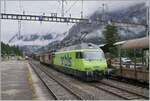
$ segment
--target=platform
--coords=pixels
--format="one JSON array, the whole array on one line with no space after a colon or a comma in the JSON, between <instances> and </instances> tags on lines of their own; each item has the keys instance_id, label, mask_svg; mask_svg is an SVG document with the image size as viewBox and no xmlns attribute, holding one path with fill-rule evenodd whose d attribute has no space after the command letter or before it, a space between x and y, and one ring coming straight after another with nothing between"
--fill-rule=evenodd
<instances>
[{"instance_id":1,"label":"platform","mask_svg":"<svg viewBox=\"0 0 150 101\"><path fill-rule=\"evenodd\" d=\"M1 88L2 86L1 91L2 89L1 94L2 100L31 100L32 98L32 92L30 88L30 86L28 80L28 69L26 64L24 63L26 62L20 61L6 61L1 63Z\"/></svg>"},{"instance_id":2,"label":"platform","mask_svg":"<svg viewBox=\"0 0 150 101\"><path fill-rule=\"evenodd\" d=\"M4 100L36 100L34 99L46 100L50 98L46 95L46 90L42 90L44 89L42 84L41 83L30 68L27 61L20 61L15 60L11 61L4 61L0 63L1 75L1 99Z\"/></svg>"}]
</instances>

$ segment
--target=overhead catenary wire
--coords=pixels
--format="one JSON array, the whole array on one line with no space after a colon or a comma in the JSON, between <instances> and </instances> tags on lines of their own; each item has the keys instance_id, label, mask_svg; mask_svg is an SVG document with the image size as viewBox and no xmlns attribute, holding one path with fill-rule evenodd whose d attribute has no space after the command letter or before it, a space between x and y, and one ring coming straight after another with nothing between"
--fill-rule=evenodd
<instances>
[{"instance_id":1,"label":"overhead catenary wire","mask_svg":"<svg viewBox=\"0 0 150 101\"><path fill-rule=\"evenodd\" d=\"M52 32L53 32L54 29L56 24L58 24L56 21L53 26L47 31L47 33ZM60 2L56 10L56 12L57 14L60 7L60 3L61 4ZM68 10L71 9L71 8L74 4L75 3L78 1L80 0L78 0L76 1L70 6ZM68 22L67 25L69 25ZM66 3L67 3L67 2L66 1ZM68 27L68 29L69 29L69 28Z\"/></svg>"},{"instance_id":2,"label":"overhead catenary wire","mask_svg":"<svg viewBox=\"0 0 150 101\"><path fill-rule=\"evenodd\" d=\"M77 1L74 1L70 7L64 12L67 13L73 8L73 7L77 2L78 1L80 0L75 0Z\"/></svg>"},{"instance_id":3,"label":"overhead catenary wire","mask_svg":"<svg viewBox=\"0 0 150 101\"><path fill-rule=\"evenodd\" d=\"M69 8L67 11L67 12L70 11L70 10L77 2L78 1L80 0L77 0L74 2L73 3ZM19 4L20 8L20 10L22 6L21 5L21 0L19 0L20 6ZM58 8L59 10L59 5ZM84 0L82 0L82 1L83 1ZM83 4L82 3L82 5L83 5ZM82 8L83 10L83 7Z\"/></svg>"},{"instance_id":4,"label":"overhead catenary wire","mask_svg":"<svg viewBox=\"0 0 150 101\"><path fill-rule=\"evenodd\" d=\"M56 12L57 14L60 7L60 2L56 10Z\"/></svg>"},{"instance_id":5,"label":"overhead catenary wire","mask_svg":"<svg viewBox=\"0 0 150 101\"><path fill-rule=\"evenodd\" d=\"M56 21L54 24L47 32L48 34L51 30L51 33L57 23ZM57 14L60 8L60 2L58 6L57 7L56 12ZM59 2L59 1L58 0L58 2Z\"/></svg>"},{"instance_id":6,"label":"overhead catenary wire","mask_svg":"<svg viewBox=\"0 0 150 101\"><path fill-rule=\"evenodd\" d=\"M20 40L21 34L21 30L22 24L21 20L18 20L18 27L17 31L18 29L17 33L18 34L16 34L12 37L11 38L11 39L9 39L8 43L10 43L14 40L13 39L18 38L16 39ZM22 12L23 9L21 4L21 0L19 0L19 5L18 3L19 7L19 11Z\"/></svg>"}]
</instances>

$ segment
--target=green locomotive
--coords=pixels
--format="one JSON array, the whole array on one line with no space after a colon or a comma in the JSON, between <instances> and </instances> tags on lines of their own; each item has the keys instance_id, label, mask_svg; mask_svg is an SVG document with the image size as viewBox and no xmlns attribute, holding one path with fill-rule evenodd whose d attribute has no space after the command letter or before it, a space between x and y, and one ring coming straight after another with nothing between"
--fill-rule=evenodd
<instances>
[{"instance_id":1,"label":"green locomotive","mask_svg":"<svg viewBox=\"0 0 150 101\"><path fill-rule=\"evenodd\" d=\"M41 57L40 61L43 63L49 64L53 65L53 67L68 74L70 74L74 76L78 77L87 81L90 81L102 79L104 75L107 71L107 63L103 52L100 48L96 48L89 46L90 47L85 47L85 44L83 48L82 48L78 46L82 46L84 44L79 45L77 46L79 47L73 48L67 49L56 52L52 54L49 53L49 57L47 53L47 55L43 55L41 56L45 56L46 59L44 60L43 61L44 57Z\"/></svg>"}]
</instances>

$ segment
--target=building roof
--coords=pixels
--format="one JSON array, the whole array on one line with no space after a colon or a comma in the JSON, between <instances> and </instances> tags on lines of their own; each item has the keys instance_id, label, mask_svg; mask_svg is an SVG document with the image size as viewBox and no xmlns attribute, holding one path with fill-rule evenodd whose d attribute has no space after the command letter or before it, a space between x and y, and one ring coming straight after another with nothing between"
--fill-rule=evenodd
<instances>
[{"instance_id":1,"label":"building roof","mask_svg":"<svg viewBox=\"0 0 150 101\"><path fill-rule=\"evenodd\" d=\"M145 37L136 39L129 40L122 44L121 48L125 48L123 49L128 48L149 48L149 36Z\"/></svg>"}]
</instances>

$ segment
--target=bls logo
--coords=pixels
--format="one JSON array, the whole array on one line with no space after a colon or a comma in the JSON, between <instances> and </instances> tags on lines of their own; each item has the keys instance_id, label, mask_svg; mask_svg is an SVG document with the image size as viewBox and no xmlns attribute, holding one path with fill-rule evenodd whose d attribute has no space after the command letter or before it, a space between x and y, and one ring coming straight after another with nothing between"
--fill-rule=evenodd
<instances>
[{"instance_id":1,"label":"bls logo","mask_svg":"<svg viewBox=\"0 0 150 101\"><path fill-rule=\"evenodd\" d=\"M72 60L71 56L68 55L70 54L65 54L65 55L61 57L61 64L67 66L71 66L72 62Z\"/></svg>"}]
</instances>

